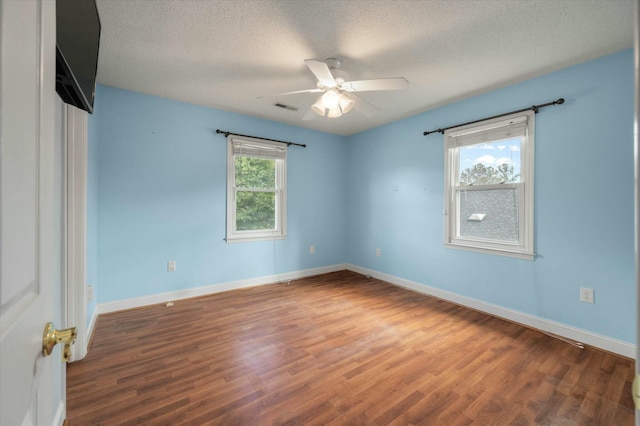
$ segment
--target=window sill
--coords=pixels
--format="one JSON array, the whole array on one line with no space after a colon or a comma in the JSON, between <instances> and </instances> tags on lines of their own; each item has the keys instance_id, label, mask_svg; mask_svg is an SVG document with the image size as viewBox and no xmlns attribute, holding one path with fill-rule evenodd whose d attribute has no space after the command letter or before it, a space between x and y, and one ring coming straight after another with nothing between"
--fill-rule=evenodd
<instances>
[{"instance_id":1,"label":"window sill","mask_svg":"<svg viewBox=\"0 0 640 426\"><path fill-rule=\"evenodd\" d=\"M287 235L267 236L234 236L225 238L226 243L230 244L248 242L255 242L264 241L279 240L286 239Z\"/></svg>"},{"instance_id":2,"label":"window sill","mask_svg":"<svg viewBox=\"0 0 640 426\"><path fill-rule=\"evenodd\" d=\"M475 252L479 253L495 255L515 258L534 261L537 254L532 253L517 251L505 250L492 248L473 246L457 244L449 243L444 243L446 248L462 250Z\"/></svg>"}]
</instances>

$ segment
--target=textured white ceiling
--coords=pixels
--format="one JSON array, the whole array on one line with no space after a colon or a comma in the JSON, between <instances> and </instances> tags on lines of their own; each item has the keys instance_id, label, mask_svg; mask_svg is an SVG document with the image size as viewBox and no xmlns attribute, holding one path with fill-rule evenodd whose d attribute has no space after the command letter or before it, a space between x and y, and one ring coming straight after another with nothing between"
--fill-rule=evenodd
<instances>
[{"instance_id":1,"label":"textured white ceiling","mask_svg":"<svg viewBox=\"0 0 640 426\"><path fill-rule=\"evenodd\" d=\"M99 83L342 135L349 135L468 97L633 46L633 0L216 0L97 0L102 26L98 73ZM360 97L377 106L381 111L370 118L354 111L335 119L319 117L310 121L301 120L318 94L303 94L277 98L260 96L315 87L315 79L303 63L304 59L323 59L336 56L342 61L342 68L352 80L389 77L405 77L410 83L408 90L359 93ZM272 106L276 101L298 107L300 111L290 111ZM526 103L548 100L530 99Z\"/></svg>"}]
</instances>

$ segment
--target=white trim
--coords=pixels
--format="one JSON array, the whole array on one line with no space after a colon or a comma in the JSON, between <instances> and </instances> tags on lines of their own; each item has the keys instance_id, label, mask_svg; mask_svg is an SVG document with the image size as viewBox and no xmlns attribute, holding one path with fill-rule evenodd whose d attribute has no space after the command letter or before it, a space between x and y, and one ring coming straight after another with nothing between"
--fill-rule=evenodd
<instances>
[{"instance_id":1,"label":"white trim","mask_svg":"<svg viewBox=\"0 0 640 426\"><path fill-rule=\"evenodd\" d=\"M251 234L254 236L246 237L239 237L240 233L236 233L236 236L227 238L225 239L226 243L230 244L252 242L265 241L282 240L287 238L286 234L282 235L278 234L279 235L273 235L263 236L257 237L255 233Z\"/></svg>"},{"instance_id":2,"label":"white trim","mask_svg":"<svg viewBox=\"0 0 640 426\"><path fill-rule=\"evenodd\" d=\"M496 249L491 248L487 247L479 247L461 242L454 244L445 242L444 247L453 249L469 251L478 253L482 253L498 255L515 258L527 260L534 260L537 254L533 253L529 253Z\"/></svg>"},{"instance_id":3,"label":"white trim","mask_svg":"<svg viewBox=\"0 0 640 426\"><path fill-rule=\"evenodd\" d=\"M452 147L461 147L500 140L505 140L520 137L526 134L527 122L532 112L527 112L523 114L519 113L511 114L508 119L504 119L499 118L483 120L482 122L487 124L472 123L464 126L460 126L445 131L445 134L454 140L448 140Z\"/></svg>"},{"instance_id":4,"label":"white trim","mask_svg":"<svg viewBox=\"0 0 640 426\"><path fill-rule=\"evenodd\" d=\"M89 323L87 327L85 337L86 335L86 349L88 352L88 346L91 339L95 330L95 328L97 321L98 315L96 311L96 309L94 309L92 317L90 319Z\"/></svg>"},{"instance_id":5,"label":"white trim","mask_svg":"<svg viewBox=\"0 0 640 426\"><path fill-rule=\"evenodd\" d=\"M66 104L63 109L66 120L62 119L66 125L66 168L66 199L67 225L66 246L67 250L66 315L67 323L65 327L76 327L77 331L76 343L72 347L71 361L81 360L86 356L88 341L86 337L87 301L86 278L86 223L87 181L88 113L77 108Z\"/></svg>"},{"instance_id":6,"label":"white trim","mask_svg":"<svg viewBox=\"0 0 640 426\"><path fill-rule=\"evenodd\" d=\"M348 264L347 268L351 271L381 279L397 286L473 309L536 329L548 332L620 355L630 358L635 358L635 344L619 340L529 314L443 290L359 266Z\"/></svg>"},{"instance_id":7,"label":"white trim","mask_svg":"<svg viewBox=\"0 0 640 426\"><path fill-rule=\"evenodd\" d=\"M635 264L636 314L635 318L636 332L636 342L640 342L640 136L639 132L640 120L640 0L636 0L634 6L634 114L633 127L634 149L633 157L634 161L634 220ZM636 379L640 368L640 345L636 346L635 363ZM636 406L635 417L635 425L640 426L640 411Z\"/></svg>"},{"instance_id":8,"label":"white trim","mask_svg":"<svg viewBox=\"0 0 640 426\"><path fill-rule=\"evenodd\" d=\"M59 403L52 421L52 426L63 426L66 416L66 405L64 400L60 400Z\"/></svg>"},{"instance_id":9,"label":"white trim","mask_svg":"<svg viewBox=\"0 0 640 426\"><path fill-rule=\"evenodd\" d=\"M309 269L259 277L248 279L210 285L202 287L180 290L133 298L103 303L97 305L96 310L96 315L112 312L184 299L208 295L231 290L277 283L327 273L339 271L347 269L347 264L337 264L328 266Z\"/></svg>"}]
</instances>

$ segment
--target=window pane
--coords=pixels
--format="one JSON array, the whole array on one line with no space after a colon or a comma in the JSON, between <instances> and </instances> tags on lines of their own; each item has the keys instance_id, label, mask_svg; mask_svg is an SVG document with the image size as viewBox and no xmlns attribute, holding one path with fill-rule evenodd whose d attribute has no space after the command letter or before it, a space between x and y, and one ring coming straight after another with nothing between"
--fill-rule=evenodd
<instances>
[{"instance_id":1,"label":"window pane","mask_svg":"<svg viewBox=\"0 0 640 426\"><path fill-rule=\"evenodd\" d=\"M519 203L519 191L515 189L489 189L491 190L458 191L459 201L459 224L458 237L494 240L501 242L518 243L519 237L518 209Z\"/></svg>"},{"instance_id":2,"label":"window pane","mask_svg":"<svg viewBox=\"0 0 640 426\"><path fill-rule=\"evenodd\" d=\"M265 192L237 191L236 196L236 225L238 231L253 230L275 230L275 204L276 196L275 192Z\"/></svg>"},{"instance_id":3,"label":"window pane","mask_svg":"<svg viewBox=\"0 0 640 426\"><path fill-rule=\"evenodd\" d=\"M236 187L243 188L252 188L271 189L275 188L276 164L276 160L259 158L243 157L236 156L235 161L235 181Z\"/></svg>"},{"instance_id":4,"label":"window pane","mask_svg":"<svg viewBox=\"0 0 640 426\"><path fill-rule=\"evenodd\" d=\"M466 146L459 148L459 181L461 186L520 182L521 158L521 138L517 138L499 141Z\"/></svg>"}]
</instances>

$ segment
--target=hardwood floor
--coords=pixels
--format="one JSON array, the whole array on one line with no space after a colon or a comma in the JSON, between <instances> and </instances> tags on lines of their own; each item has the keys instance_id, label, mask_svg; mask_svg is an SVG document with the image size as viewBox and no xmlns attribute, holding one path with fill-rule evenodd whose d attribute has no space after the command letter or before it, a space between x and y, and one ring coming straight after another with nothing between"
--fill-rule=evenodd
<instances>
[{"instance_id":1,"label":"hardwood floor","mask_svg":"<svg viewBox=\"0 0 640 426\"><path fill-rule=\"evenodd\" d=\"M202 425L307 425L311 424L424 425L633 425L634 410L630 395L634 369L632 360L589 348L583 350L528 328L346 271L277 284L245 289L175 302L173 307L158 305L99 316L90 352L84 360L68 365L68 425Z\"/></svg>"}]
</instances>

